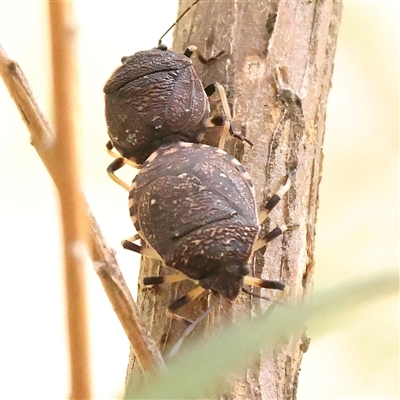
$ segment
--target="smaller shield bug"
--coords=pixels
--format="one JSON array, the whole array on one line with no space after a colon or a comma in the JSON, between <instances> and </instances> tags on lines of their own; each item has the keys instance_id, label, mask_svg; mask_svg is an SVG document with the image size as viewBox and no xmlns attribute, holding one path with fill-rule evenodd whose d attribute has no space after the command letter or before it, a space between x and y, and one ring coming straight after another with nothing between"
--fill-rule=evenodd
<instances>
[{"instance_id":1,"label":"smaller shield bug","mask_svg":"<svg viewBox=\"0 0 400 400\"><path fill-rule=\"evenodd\" d=\"M182 14L160 39L157 47L150 50L140 51L130 56L122 57L122 65L115 70L104 86L105 100L105 116L110 140L107 145L110 154L117 159L106 169L113 180L122 185L124 185L114 172L128 162L134 166L140 167L150 155L162 145L181 141L195 143L200 143L207 127L221 125L222 130L219 148L223 147L226 137L230 134L239 139L251 143L241 135L236 133L231 121L231 115L224 88L218 83L213 83L204 88L193 67L190 57L194 53L202 63L209 63L224 53L223 51L208 59L204 58L196 46L189 46L182 55L168 49L160 42L165 35L199 0L197 0ZM208 99L215 91L219 92L225 116L210 117L210 108ZM120 155L112 152L114 147Z\"/></svg>"}]
</instances>

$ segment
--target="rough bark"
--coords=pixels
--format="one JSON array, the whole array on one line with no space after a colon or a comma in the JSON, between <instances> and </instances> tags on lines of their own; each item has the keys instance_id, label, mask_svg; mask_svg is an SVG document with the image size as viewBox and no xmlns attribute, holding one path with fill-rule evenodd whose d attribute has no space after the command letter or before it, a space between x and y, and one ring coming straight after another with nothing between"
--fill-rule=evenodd
<instances>
[{"instance_id":1,"label":"rough bark","mask_svg":"<svg viewBox=\"0 0 400 400\"><path fill-rule=\"evenodd\" d=\"M321 178L327 98L331 84L334 57L342 6L339 1L201 1L179 22L175 32L173 49L181 53L187 45L195 44L207 58L223 49L226 53L214 62L206 65L193 61L204 86L217 81L226 88L234 125L254 143L253 149L232 139L227 142L227 149L243 163L257 187L257 201L260 206L277 189L290 169L297 167L292 188L271 214L263 228L267 231L285 222L299 225L297 229L288 232L268 245L265 254L257 254L252 272L254 276L281 280L288 285L290 295L301 300L311 288L314 265L314 244L319 182ZM238 399L295 399L301 359L309 340L301 333L296 335L282 348L276 350L272 358L264 357L261 352L258 362L231 380L231 392L225 394L225 398ZM185 328L181 324L165 316L166 305L188 290L188 283L160 288L156 291L145 289L139 290L138 305L164 355L180 336ZM222 301L210 319L217 325L222 318L235 319L236 313L250 312L253 307L267 307L266 302L243 294L233 303ZM185 310L185 316L195 318L207 307L207 299L192 302ZM158 275L161 267L144 259L140 276ZM132 358L127 375L140 373ZM191 3L186 1L180 4L179 14Z\"/></svg>"}]
</instances>

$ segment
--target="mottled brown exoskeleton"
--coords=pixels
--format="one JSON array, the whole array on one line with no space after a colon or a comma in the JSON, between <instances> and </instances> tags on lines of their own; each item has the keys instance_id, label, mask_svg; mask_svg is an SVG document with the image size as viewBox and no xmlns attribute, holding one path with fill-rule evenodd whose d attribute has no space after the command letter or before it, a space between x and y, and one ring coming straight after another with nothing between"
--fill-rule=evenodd
<instances>
[{"instance_id":1,"label":"mottled brown exoskeleton","mask_svg":"<svg viewBox=\"0 0 400 400\"><path fill-rule=\"evenodd\" d=\"M213 57L206 59L195 46L189 46L182 55L168 49L161 42L161 38L157 47L150 50L140 51L130 56L122 58L122 65L116 69L104 86L105 100L105 115L110 140L107 147L111 155L117 159L107 169L111 178L122 186L125 184L113 173L129 161L134 166L140 167L153 151L162 145L180 141L195 143L200 143L207 128L218 125L222 126L219 147L223 148L226 137L230 134L240 140L250 142L241 135L236 133L231 121L231 114L224 88L218 83L213 83L204 88L194 69L190 58L194 53L202 64L211 63L224 53L223 50ZM219 115L210 118L210 108L208 99L215 91L219 92L225 116ZM122 158L111 152L113 147L119 152ZM197 1L179 17L178 21ZM175 22L162 37L177 23Z\"/></svg>"},{"instance_id":2,"label":"mottled brown exoskeleton","mask_svg":"<svg viewBox=\"0 0 400 400\"><path fill-rule=\"evenodd\" d=\"M144 284L159 284L166 280L172 282L189 278L196 283L195 288L182 298L175 300L168 308L173 312L204 291L209 290L231 300L235 298L244 284L274 289L283 290L284 284L277 281L249 277L249 265L255 252L288 227L276 228L264 237L260 238L260 225L290 185L290 176L281 190L269 200L261 214L257 216L253 185L243 166L221 149L228 133L242 140L248 140L236 134L232 125L229 107L223 87L216 82L204 88L193 67L190 57L194 52L201 62L207 63L220 56L222 52L206 61L195 46L189 46L183 55L167 49L160 40L158 47L151 50L141 51L122 59L122 65L114 72L105 85L106 120L110 139L108 150L115 148L121 155L108 168L109 175L118 183L130 191L130 213L138 234L123 243L124 247L147 256L160 259L163 263L180 273L163 277L146 277ZM128 161L141 168L130 188L113 173ZM207 128L214 125L223 125L219 148L199 145ZM211 118L208 97L218 89L225 115ZM143 247L133 243L139 239L144 243Z\"/></svg>"},{"instance_id":3,"label":"mottled brown exoskeleton","mask_svg":"<svg viewBox=\"0 0 400 400\"><path fill-rule=\"evenodd\" d=\"M105 112L109 135L112 144L122 156L140 165L147 159L149 155L161 145L180 140L188 142L200 143L208 122L209 114L209 103L201 82L196 73L189 58L168 50L163 47L138 52L131 56L123 58L123 64L112 75L104 87L105 97Z\"/></svg>"},{"instance_id":4,"label":"mottled brown exoskeleton","mask_svg":"<svg viewBox=\"0 0 400 400\"><path fill-rule=\"evenodd\" d=\"M134 239L141 238L146 243L146 247L140 247L129 241L123 242L125 247L148 256L161 259L164 264L177 270L183 274L164 277L152 277L145 279L145 284L161 283L166 280L175 281L189 278L196 282L197 286L185 296L173 302L169 307L170 311L174 311L207 289L231 300L236 298L243 284L247 284L260 287L283 290L284 284L280 282L248 277L253 253L285 230L286 226L276 228L264 238L260 238L260 221L257 214L253 183L241 163L219 148L203 145L180 142L169 145L163 145L148 158L140 171L133 181L129 195L130 214L138 234ZM279 192L270 199L263 212L263 220L290 186L290 177Z\"/></svg>"}]
</instances>

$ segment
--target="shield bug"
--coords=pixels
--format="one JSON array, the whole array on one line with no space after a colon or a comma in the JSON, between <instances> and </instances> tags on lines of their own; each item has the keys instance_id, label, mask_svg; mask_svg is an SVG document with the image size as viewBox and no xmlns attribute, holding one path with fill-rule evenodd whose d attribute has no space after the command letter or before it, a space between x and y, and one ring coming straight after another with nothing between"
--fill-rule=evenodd
<instances>
[{"instance_id":1,"label":"shield bug","mask_svg":"<svg viewBox=\"0 0 400 400\"><path fill-rule=\"evenodd\" d=\"M190 57L194 53L202 63L209 63L225 52L219 54L206 60L195 46L189 46L182 55L168 49L160 42L168 32L198 0L197 0L182 14L160 39L157 47L150 50L140 51L130 56L122 58L122 65L115 70L104 86L106 123L110 140L106 147L116 159L107 169L111 178L121 184L120 180L115 176L115 171L122 167L128 161L139 168L153 152L162 145L180 141L195 143L200 143L208 126L223 125L219 147L223 147L225 139L229 133L240 140L248 141L236 132L230 121L231 115L224 88L218 83L211 84L204 88L193 67ZM225 115L210 118L210 109L208 97L216 91L219 92ZM112 148L116 149L123 158L111 152Z\"/></svg>"},{"instance_id":2,"label":"shield bug","mask_svg":"<svg viewBox=\"0 0 400 400\"><path fill-rule=\"evenodd\" d=\"M261 279L247 276L250 271L249 265L254 252L287 229L287 225L276 228L264 237L260 239L260 225L282 196L290 188L290 174L286 183L267 203L260 219L258 218L252 181L242 165L237 160L219 148L198 144L179 142L168 145L163 145L148 158L140 171L133 181L129 195L130 214L138 234L135 238L143 239L147 247L141 247L128 240L123 243L124 247L161 260L164 264L177 270L181 274L164 277L150 277L145 279L145 284L157 284L166 281L176 281L189 278L197 283L195 288L185 296L176 300L168 307L172 313L207 289L231 300L236 298L243 284L273 289L284 290L284 284L278 281Z\"/></svg>"}]
</instances>

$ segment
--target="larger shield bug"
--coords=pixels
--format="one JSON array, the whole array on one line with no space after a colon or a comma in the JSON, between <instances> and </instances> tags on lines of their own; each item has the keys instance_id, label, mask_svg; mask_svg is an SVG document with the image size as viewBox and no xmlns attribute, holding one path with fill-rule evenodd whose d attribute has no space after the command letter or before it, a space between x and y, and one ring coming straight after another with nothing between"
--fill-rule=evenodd
<instances>
[{"instance_id":1,"label":"larger shield bug","mask_svg":"<svg viewBox=\"0 0 400 400\"><path fill-rule=\"evenodd\" d=\"M168 308L173 312L204 291L209 290L231 300L236 298L243 284L247 284L260 287L283 290L284 284L278 281L248 277L253 254L273 238L281 234L287 227L286 225L273 230L266 237L260 238L260 222L257 214L253 183L244 168L237 160L218 148L197 144L180 142L162 146L149 157L133 181L129 195L130 214L138 234L137 238L141 238L147 246L142 248L129 241L124 241L124 247L161 260L166 265L175 269L181 273L182 277L173 275L172 280L191 279L196 282L196 287L184 297L176 300ZM268 213L276 204L290 186L290 174L287 182L277 194L271 197L262 214L262 219L266 218ZM160 283L168 278L152 277L145 279L145 284Z\"/></svg>"}]
</instances>

